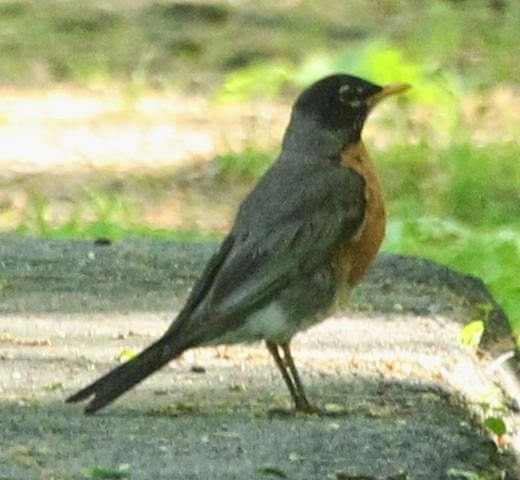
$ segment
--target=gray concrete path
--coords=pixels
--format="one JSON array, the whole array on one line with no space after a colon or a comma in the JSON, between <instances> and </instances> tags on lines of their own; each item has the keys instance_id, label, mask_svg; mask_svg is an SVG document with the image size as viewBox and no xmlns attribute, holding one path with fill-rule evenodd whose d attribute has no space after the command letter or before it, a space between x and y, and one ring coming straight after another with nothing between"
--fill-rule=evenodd
<instances>
[{"instance_id":1,"label":"gray concrete path","mask_svg":"<svg viewBox=\"0 0 520 480\"><path fill-rule=\"evenodd\" d=\"M97 478L166 479L391 479L520 479L512 434L507 448L498 450L491 434L481 426L484 402L494 405L513 428L515 420L495 382L497 378L485 371L491 361L512 347L506 319L480 282L421 259L382 255L366 282L355 293L352 312L343 312L295 338L293 352L311 398L328 413L317 417L292 414L287 391L265 348L260 344L191 350L95 416L84 416L80 407L63 404L65 396L114 366L129 351L138 351L162 333L181 304L193 279L216 246L211 244L191 245L137 241L97 247L93 243L5 239L0 245L0 479L72 479ZM479 315L478 303L492 304L491 325L483 340L484 357L479 359L460 345L461 326Z\"/></svg>"}]
</instances>

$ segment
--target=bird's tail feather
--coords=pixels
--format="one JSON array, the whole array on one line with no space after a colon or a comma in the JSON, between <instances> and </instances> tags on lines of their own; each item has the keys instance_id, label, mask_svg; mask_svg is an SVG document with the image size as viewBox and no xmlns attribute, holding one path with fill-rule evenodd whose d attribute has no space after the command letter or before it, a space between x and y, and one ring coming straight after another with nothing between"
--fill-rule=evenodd
<instances>
[{"instance_id":1,"label":"bird's tail feather","mask_svg":"<svg viewBox=\"0 0 520 480\"><path fill-rule=\"evenodd\" d=\"M171 338L165 336L147 348L136 357L121 365L111 371L88 386L66 399L67 402L72 403L78 402L87 399L93 395L94 397L85 408L85 413L93 413L100 409L146 378L151 374L162 367L185 350L185 347L179 346L172 348Z\"/></svg>"}]
</instances>

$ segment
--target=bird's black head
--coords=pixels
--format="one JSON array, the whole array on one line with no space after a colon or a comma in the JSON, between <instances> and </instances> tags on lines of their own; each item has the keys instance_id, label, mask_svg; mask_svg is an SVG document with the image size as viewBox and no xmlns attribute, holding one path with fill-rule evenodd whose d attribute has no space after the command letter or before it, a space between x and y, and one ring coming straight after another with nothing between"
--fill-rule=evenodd
<instances>
[{"instance_id":1,"label":"bird's black head","mask_svg":"<svg viewBox=\"0 0 520 480\"><path fill-rule=\"evenodd\" d=\"M357 77L344 74L336 74L322 79L313 84L301 93L294 105L293 110L291 124L299 123L314 124L316 129L322 129L340 139L343 144L353 143L359 140L364 123L369 112L384 97L407 90L409 86L405 84L398 84L382 87Z\"/></svg>"}]
</instances>

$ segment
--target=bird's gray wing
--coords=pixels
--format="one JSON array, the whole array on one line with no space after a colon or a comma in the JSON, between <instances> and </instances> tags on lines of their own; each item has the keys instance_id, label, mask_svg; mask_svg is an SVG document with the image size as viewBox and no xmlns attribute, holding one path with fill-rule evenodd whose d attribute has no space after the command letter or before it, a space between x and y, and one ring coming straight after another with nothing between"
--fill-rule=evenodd
<instances>
[{"instance_id":1,"label":"bird's gray wing","mask_svg":"<svg viewBox=\"0 0 520 480\"><path fill-rule=\"evenodd\" d=\"M364 218L365 207L364 182L361 176L352 170L338 166L310 172L302 172L299 178L292 179L298 184L288 188L281 183L277 189L274 178L267 182L268 190L260 184L245 201L242 206L233 229L221 248L222 254L213 259L213 266L207 267L211 277L202 282L201 293L191 307L203 313L194 317L194 322L187 319L186 324L192 332L201 331L200 341L208 341L210 336L214 338L239 326L248 314L268 303L294 279L311 273L325 264L330 264L332 251L337 244L355 235Z\"/></svg>"}]
</instances>

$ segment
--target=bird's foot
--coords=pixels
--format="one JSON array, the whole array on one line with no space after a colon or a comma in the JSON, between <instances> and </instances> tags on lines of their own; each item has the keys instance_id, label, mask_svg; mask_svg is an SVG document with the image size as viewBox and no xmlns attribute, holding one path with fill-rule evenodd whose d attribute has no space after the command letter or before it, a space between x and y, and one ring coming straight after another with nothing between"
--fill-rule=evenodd
<instances>
[{"instance_id":1,"label":"bird's foot","mask_svg":"<svg viewBox=\"0 0 520 480\"><path fill-rule=\"evenodd\" d=\"M309 414L318 414L322 413L322 410L318 407L312 404L305 398L298 398L295 402L295 410L302 413Z\"/></svg>"},{"instance_id":2,"label":"bird's foot","mask_svg":"<svg viewBox=\"0 0 520 480\"><path fill-rule=\"evenodd\" d=\"M314 415L324 413L321 409L316 406L312 404L305 398L296 397L298 398L294 398L291 406L289 402L284 402L283 401L284 405L278 405L274 407L269 408L268 413L269 416L279 416L290 417L296 414Z\"/></svg>"}]
</instances>

